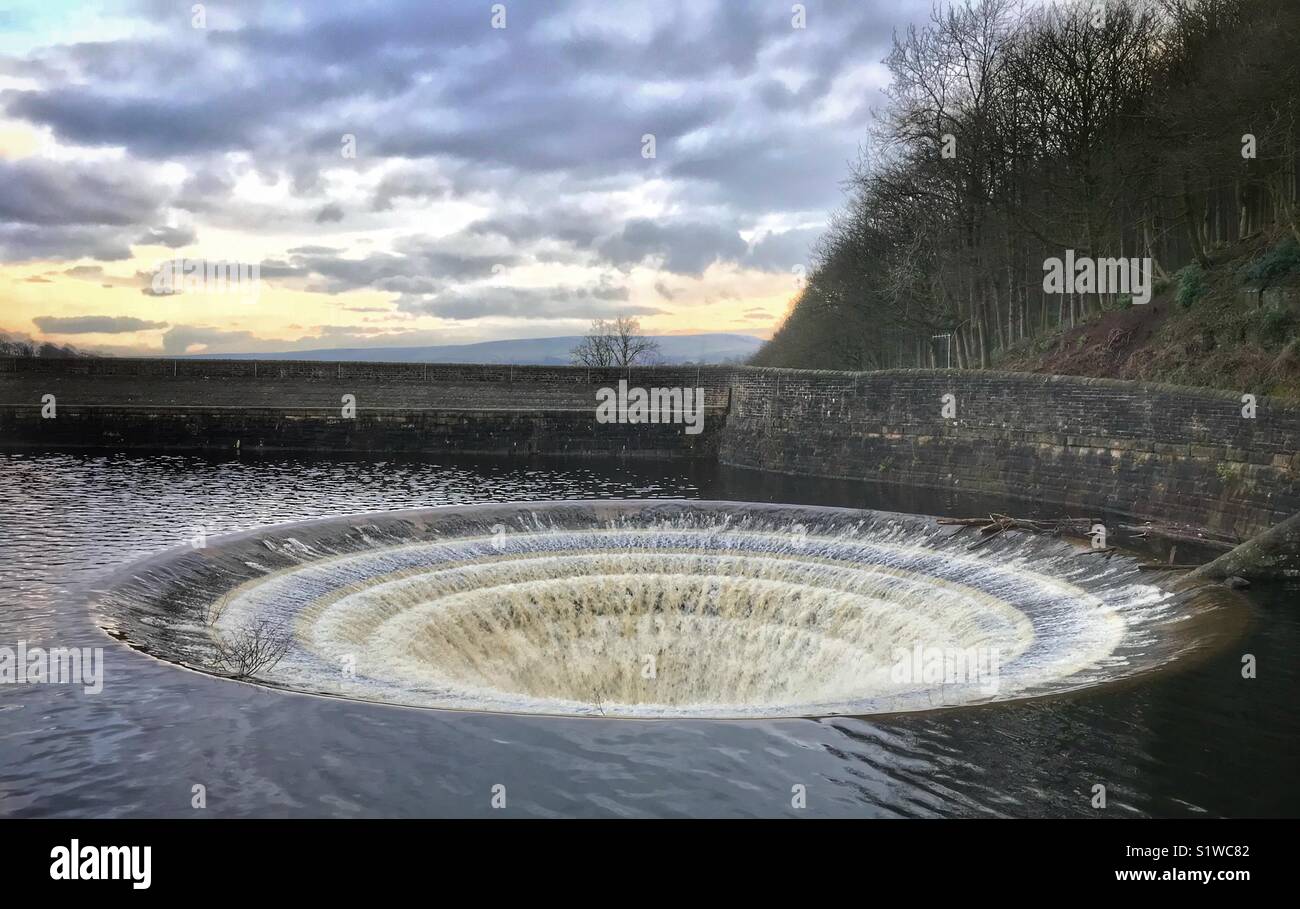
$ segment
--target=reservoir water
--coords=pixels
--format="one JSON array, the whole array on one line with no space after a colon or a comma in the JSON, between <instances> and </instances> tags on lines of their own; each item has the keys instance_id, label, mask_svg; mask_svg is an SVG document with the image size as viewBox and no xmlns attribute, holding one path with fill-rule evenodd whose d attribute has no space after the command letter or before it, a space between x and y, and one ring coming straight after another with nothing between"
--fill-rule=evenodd
<instances>
[{"instance_id":1,"label":"reservoir water","mask_svg":"<svg viewBox=\"0 0 1300 909\"><path fill-rule=\"evenodd\" d=\"M1300 812L1296 757L1300 726L1295 654L1300 638L1296 590L1257 590L1246 596L1227 645L1170 649L1162 636L1128 642L1130 662L1144 646L1163 655L1142 673L1118 672L1102 686L1053 691L1031 699L867 716L711 719L670 704L652 719L605 716L590 711L586 676L484 678L470 662L457 670L466 690L512 686L524 707L515 713L430 709L369 702L441 703L437 698L323 697L218 679L167 662L168 628L153 629L156 658L108 636L82 593L135 560L200 539L261 527L360 513L440 506L584 499L700 499L795 503L965 516L1031 508L952 494L779 477L676 462L520 460L360 460L77 453L0 453L0 646L104 647L106 667L102 693L71 685L0 685L0 815L23 816L489 816L496 785L508 792L506 814L529 816L1271 816ZM717 672L689 680L692 686L724 679L717 712L735 715L740 690L761 692L760 713L802 712L808 698L863 704L838 684L833 669L858 654L814 650L802 661L788 639L779 670L759 685ZM497 555L471 567L461 558L452 571L493 572L494 583L541 585L567 603L588 594L571 580L579 562L606 558L579 534L566 550L503 568ZM709 557L707 578L726 577L744 598L810 572L808 552L773 576L766 542L747 536L749 551ZM664 596L646 580L678 575L691 547L668 533L660 545L614 540L616 552L641 547L633 558L600 564L600 572L622 571L644 599ZM373 608L363 587L340 609L310 626L323 653ZM1133 601L1099 568L1087 583L1134 627ZM1051 645L1047 658L1084 647L1117 647L1098 624ZM722 626L718 640L744 665L771 644ZM314 691L308 651L284 667L299 687ZM492 646L534 645L525 632L497 625ZM420 645L448 664L447 633ZM403 694L427 682L419 665L402 675ZM809 607L817 615L841 616L845 604L831 599ZM1094 785L1106 786L1107 808L1092 808ZM1254 656L1258 677L1241 677L1245 654ZM204 786L207 808L192 808L194 786ZM574 715L547 717L549 697ZM807 807L792 808L791 792L802 785ZM718 655L704 652L686 662L696 668ZM569 643L594 640L588 623ZM691 621L715 630L714 614ZM732 588L715 589L723 608Z\"/></svg>"}]
</instances>

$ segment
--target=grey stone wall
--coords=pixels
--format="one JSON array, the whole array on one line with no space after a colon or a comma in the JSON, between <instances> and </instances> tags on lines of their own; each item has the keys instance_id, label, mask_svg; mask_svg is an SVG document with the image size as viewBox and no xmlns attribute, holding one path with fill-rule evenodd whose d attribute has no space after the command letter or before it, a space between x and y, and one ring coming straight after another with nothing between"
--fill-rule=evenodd
<instances>
[{"instance_id":1,"label":"grey stone wall","mask_svg":"<svg viewBox=\"0 0 1300 909\"><path fill-rule=\"evenodd\" d=\"M856 374L749 368L737 374L719 456L724 464L799 474L962 490L1061 506L1062 510L1104 509L1138 519L1186 522L1243 539L1300 510L1300 406L1260 397L1255 419L1243 419L1240 394L1099 379L1009 373L904 370ZM943 395L954 395L955 419L942 417Z\"/></svg>"},{"instance_id":2,"label":"grey stone wall","mask_svg":"<svg viewBox=\"0 0 1300 909\"><path fill-rule=\"evenodd\" d=\"M351 451L363 453L603 455L663 458L715 458L724 412L716 409L706 412L703 433L687 436L679 424L598 424L590 407L578 410L367 409L359 404L355 418L343 418L339 408L249 408L92 406L59 404L55 419L42 419L39 407L0 405L0 447L35 448L90 448L211 451Z\"/></svg>"},{"instance_id":3,"label":"grey stone wall","mask_svg":"<svg viewBox=\"0 0 1300 909\"><path fill-rule=\"evenodd\" d=\"M731 369L678 367L590 370L584 368L225 360L113 359L8 359L0 359L0 447L93 447L183 450L341 450L368 452L605 455L714 459L725 415ZM617 386L621 378L634 387L704 387L706 406L702 433L689 435L681 423L653 424L599 423L595 415L597 388ZM41 419L41 400L54 394L57 417ZM343 395L355 398L355 419L342 416Z\"/></svg>"},{"instance_id":4,"label":"grey stone wall","mask_svg":"<svg viewBox=\"0 0 1300 909\"><path fill-rule=\"evenodd\" d=\"M304 450L630 455L719 459L723 464L785 473L943 489L951 488L1058 507L1077 516L1091 508L1143 519L1188 523L1243 540L1300 510L1300 406L1261 397L1254 420L1243 418L1240 394L1108 380L1009 373L911 370L861 373L718 367L612 370L554 367L142 359L0 360L0 446ZM597 424L595 389L616 385L621 377L640 387L704 387L708 406L701 435L688 435L680 424ZM59 413L55 420L40 419L40 399L54 393ZM340 416L343 394L356 396L356 419ZM954 395L955 418L941 415L945 394Z\"/></svg>"},{"instance_id":5,"label":"grey stone wall","mask_svg":"<svg viewBox=\"0 0 1300 909\"><path fill-rule=\"evenodd\" d=\"M59 359L0 358L0 404L38 403L44 394L53 393L60 402L87 404L240 407L337 407L343 394L354 394L359 408L537 409L559 407L594 408L596 388L616 387L620 378L643 387L704 387L709 406L723 406L734 370L721 367L650 367L627 370L556 367L382 363L106 358Z\"/></svg>"}]
</instances>

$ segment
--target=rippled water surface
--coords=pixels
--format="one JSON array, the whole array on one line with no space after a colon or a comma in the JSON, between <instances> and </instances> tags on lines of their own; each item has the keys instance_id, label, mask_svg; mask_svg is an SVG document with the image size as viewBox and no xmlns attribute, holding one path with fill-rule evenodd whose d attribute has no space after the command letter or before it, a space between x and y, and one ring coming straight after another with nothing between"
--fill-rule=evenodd
<instances>
[{"instance_id":1,"label":"rippled water surface","mask_svg":"<svg viewBox=\"0 0 1300 909\"><path fill-rule=\"evenodd\" d=\"M1111 686L1041 699L871 719L749 720L557 718L423 710L287 693L208 677L154 659L107 638L75 593L131 561L207 535L342 514L451 504L594 498L700 498L795 502L965 515L1012 507L954 496L795 480L679 464L535 461L211 460L185 456L0 453L0 645L104 646L107 666L103 693L91 695L72 685L0 685L0 815L193 816L192 786L207 788L207 815L406 816L491 814L492 786L506 785L508 815L658 816L1247 815L1296 815L1300 810L1295 758L1300 735L1300 686L1294 657L1300 642L1295 590L1252 594L1248 626L1241 639L1204 657ZM1089 804L1094 784L1106 785L1110 807L1099 813ZM1241 679L1242 654L1256 657L1259 678ZM807 809L791 808L791 789L806 786Z\"/></svg>"}]
</instances>

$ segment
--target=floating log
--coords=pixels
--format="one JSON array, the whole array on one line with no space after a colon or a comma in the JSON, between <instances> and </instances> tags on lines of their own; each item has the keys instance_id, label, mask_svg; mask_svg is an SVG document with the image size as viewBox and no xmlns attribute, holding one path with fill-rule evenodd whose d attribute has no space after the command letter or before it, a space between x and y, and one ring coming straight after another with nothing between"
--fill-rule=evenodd
<instances>
[{"instance_id":1,"label":"floating log","mask_svg":"<svg viewBox=\"0 0 1300 909\"><path fill-rule=\"evenodd\" d=\"M979 528L983 535L1017 530L1029 532L1089 536L1094 523L1106 523L1098 518L1063 517L1051 519L1028 519L999 514L992 514L987 517L955 518L939 518L938 524L964 528L970 526ZM1207 531L1187 524L1145 522L1141 524L1120 523L1112 526L1142 539L1157 537L1178 542L1186 542L1226 550L1233 548L1239 541L1226 535Z\"/></svg>"},{"instance_id":2,"label":"floating log","mask_svg":"<svg viewBox=\"0 0 1300 909\"><path fill-rule=\"evenodd\" d=\"M987 517L973 518L938 518L937 523L941 525L964 527L972 526L979 527L981 532L985 534L1012 530L1021 530L1029 532L1058 534L1068 532L1086 535L1098 520L1081 518L1029 519L994 513Z\"/></svg>"},{"instance_id":3,"label":"floating log","mask_svg":"<svg viewBox=\"0 0 1300 909\"><path fill-rule=\"evenodd\" d=\"M1229 550L1242 541L1238 538L1210 531L1187 524L1146 522L1141 524L1118 524L1119 529L1144 539L1151 536L1182 542L1188 542L1219 549Z\"/></svg>"}]
</instances>

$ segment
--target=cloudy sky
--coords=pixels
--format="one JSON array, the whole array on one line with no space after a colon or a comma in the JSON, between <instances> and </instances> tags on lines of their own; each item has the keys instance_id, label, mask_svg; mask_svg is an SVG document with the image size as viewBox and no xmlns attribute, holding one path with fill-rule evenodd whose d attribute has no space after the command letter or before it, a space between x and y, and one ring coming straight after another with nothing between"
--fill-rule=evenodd
<instances>
[{"instance_id":1,"label":"cloudy sky","mask_svg":"<svg viewBox=\"0 0 1300 909\"><path fill-rule=\"evenodd\" d=\"M893 30L925 17L930 0L806 0L806 27L796 28L791 2L551 0L284 3L147 0L98 3L18 0L0 8L0 332L118 353L221 352L452 343L581 333L593 318L632 314L651 333L739 332L767 336L783 314L859 148L887 75L882 64ZM259 264L260 294L158 293L153 277L160 262L177 258Z\"/></svg>"}]
</instances>

